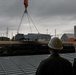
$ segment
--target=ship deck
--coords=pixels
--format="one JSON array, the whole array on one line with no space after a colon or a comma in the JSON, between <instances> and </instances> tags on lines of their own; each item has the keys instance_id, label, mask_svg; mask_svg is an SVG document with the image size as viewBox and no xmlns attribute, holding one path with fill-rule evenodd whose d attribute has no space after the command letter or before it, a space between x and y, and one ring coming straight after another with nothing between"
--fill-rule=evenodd
<instances>
[{"instance_id":1,"label":"ship deck","mask_svg":"<svg viewBox=\"0 0 76 75\"><path fill-rule=\"evenodd\" d=\"M6 45L11 44L9 45L14 44L27 44L31 43L40 44L48 44L48 42L46 41L0 41L0 45ZM76 45L76 41L72 42L67 41L65 42L61 42L64 44L71 44Z\"/></svg>"},{"instance_id":2,"label":"ship deck","mask_svg":"<svg viewBox=\"0 0 76 75\"><path fill-rule=\"evenodd\" d=\"M0 57L0 75L35 75L36 70L41 60L42 60L48 57L50 55L48 54L44 55L35 55L21 56L10 56ZM67 58L72 64L75 57L76 57L76 53L67 53L65 54L60 54L61 56Z\"/></svg>"}]
</instances>

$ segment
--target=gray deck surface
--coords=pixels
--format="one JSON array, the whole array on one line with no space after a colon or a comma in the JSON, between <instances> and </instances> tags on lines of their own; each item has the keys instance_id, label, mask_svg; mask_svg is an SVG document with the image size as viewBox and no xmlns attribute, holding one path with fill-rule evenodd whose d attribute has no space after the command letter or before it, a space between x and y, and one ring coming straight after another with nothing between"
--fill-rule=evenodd
<instances>
[{"instance_id":1,"label":"gray deck surface","mask_svg":"<svg viewBox=\"0 0 76 75\"><path fill-rule=\"evenodd\" d=\"M45 54L47 55L38 55L24 56L13 56L9 57L11 56L7 57L0 57L0 75L35 75L36 70L41 60L42 60L48 57L50 55ZM68 53L66 54L60 54L61 56L67 58L72 64L75 57L76 57L76 53Z\"/></svg>"}]
</instances>

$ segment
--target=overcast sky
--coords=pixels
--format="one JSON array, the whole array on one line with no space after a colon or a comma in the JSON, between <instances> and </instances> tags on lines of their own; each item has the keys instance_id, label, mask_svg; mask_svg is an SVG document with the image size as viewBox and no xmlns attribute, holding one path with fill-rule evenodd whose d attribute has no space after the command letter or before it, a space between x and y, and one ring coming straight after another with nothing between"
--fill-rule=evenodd
<instances>
[{"instance_id":1,"label":"overcast sky","mask_svg":"<svg viewBox=\"0 0 76 75\"><path fill-rule=\"evenodd\" d=\"M36 26L39 32L40 33L44 33L42 34L47 33L53 35L55 35L55 30L56 28L56 33L59 34L70 33L74 33L74 25L76 25L76 0L29 0L28 12ZM9 36L15 35L17 32L18 27L23 14L24 10L23 0L0 0L0 35L3 36L1 35L5 36L7 31L7 27L8 29ZM32 33L37 33L36 29L35 28L30 19L28 21L28 17L26 13L24 17L24 18L20 27L20 28L19 32L21 33L28 34L26 33L31 33L32 30ZM29 26L29 22L30 20L30 24ZM31 30L30 28L31 26Z\"/></svg>"}]
</instances>

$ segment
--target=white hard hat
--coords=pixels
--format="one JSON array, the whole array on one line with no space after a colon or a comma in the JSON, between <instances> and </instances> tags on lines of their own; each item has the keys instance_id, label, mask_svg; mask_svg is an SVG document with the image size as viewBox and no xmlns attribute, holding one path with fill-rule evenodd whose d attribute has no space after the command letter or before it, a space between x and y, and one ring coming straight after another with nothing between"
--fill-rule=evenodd
<instances>
[{"instance_id":1,"label":"white hard hat","mask_svg":"<svg viewBox=\"0 0 76 75\"><path fill-rule=\"evenodd\" d=\"M48 46L53 49L60 50L62 50L63 49L62 42L59 38L55 37L53 38L49 41Z\"/></svg>"}]
</instances>

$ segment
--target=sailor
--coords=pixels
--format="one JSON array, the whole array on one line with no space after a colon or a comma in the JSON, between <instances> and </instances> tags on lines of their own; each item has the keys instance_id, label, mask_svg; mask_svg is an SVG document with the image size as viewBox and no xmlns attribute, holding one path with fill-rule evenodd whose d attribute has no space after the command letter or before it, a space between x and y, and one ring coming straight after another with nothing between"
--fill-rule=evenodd
<instances>
[{"instance_id":1,"label":"sailor","mask_svg":"<svg viewBox=\"0 0 76 75\"><path fill-rule=\"evenodd\" d=\"M60 39L56 37L55 37L51 39L48 44L49 48L50 48L49 51L51 54L49 57L41 61L38 67L35 75L73 75L72 66L71 62L70 62L66 59L62 57L59 55L59 51L63 49L62 43Z\"/></svg>"}]
</instances>

